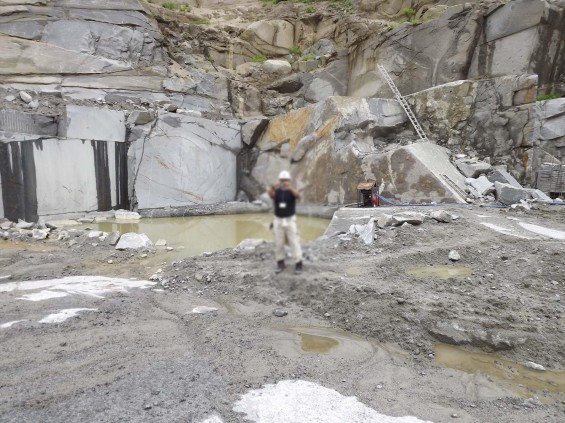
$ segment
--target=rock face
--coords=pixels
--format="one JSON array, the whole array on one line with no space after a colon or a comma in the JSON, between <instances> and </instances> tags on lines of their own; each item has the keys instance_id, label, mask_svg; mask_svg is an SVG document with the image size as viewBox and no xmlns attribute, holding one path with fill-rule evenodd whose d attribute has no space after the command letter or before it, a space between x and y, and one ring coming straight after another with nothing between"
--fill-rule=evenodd
<instances>
[{"instance_id":1,"label":"rock face","mask_svg":"<svg viewBox=\"0 0 565 423\"><path fill-rule=\"evenodd\" d=\"M562 6L545 1L515 0L502 7L497 8L485 17L484 29L474 54L469 74L470 78L499 76L507 74L522 74L529 73L538 74L541 88L546 88L550 91L554 90L564 82L559 80L565 73L565 34L563 30L565 23L565 12Z\"/></svg>"},{"instance_id":2,"label":"rock face","mask_svg":"<svg viewBox=\"0 0 565 423\"><path fill-rule=\"evenodd\" d=\"M260 53L267 55L283 55L288 54L289 50L295 45L294 25L288 21L282 20L272 20L270 21L259 21L251 24L242 35L243 39L250 42Z\"/></svg>"},{"instance_id":3,"label":"rock face","mask_svg":"<svg viewBox=\"0 0 565 423\"><path fill-rule=\"evenodd\" d=\"M251 176L258 184L265 186L275 180L282 169L289 169L303 192L303 201L315 203L334 204L356 201L356 184L365 177L360 161L364 155L375 151L375 141L385 143L386 138L398 132L403 126L407 119L399 104L395 100L373 99L358 99L342 97L333 97L323 102L290 113L272 120L257 142L256 151L258 158L252 167Z\"/></svg>"},{"instance_id":4,"label":"rock face","mask_svg":"<svg viewBox=\"0 0 565 423\"><path fill-rule=\"evenodd\" d=\"M392 75L401 93L405 95L426 89L432 86L466 78L473 55L475 45L480 35L480 14L467 4L449 8L442 16L435 20L416 26L409 23L404 23L379 37L371 37L355 46L350 56L350 69L348 94L355 96L390 96L390 90L376 68L376 64L382 64Z\"/></svg>"},{"instance_id":5,"label":"rock face","mask_svg":"<svg viewBox=\"0 0 565 423\"><path fill-rule=\"evenodd\" d=\"M438 86L409 96L408 100L427 133L433 134L440 144L451 147L457 147L466 152L472 152L478 156L495 158L499 164L505 164L516 170L525 178L531 163L530 153L533 133L533 107L537 88L535 76L508 76L477 81L464 80Z\"/></svg>"},{"instance_id":6,"label":"rock face","mask_svg":"<svg viewBox=\"0 0 565 423\"><path fill-rule=\"evenodd\" d=\"M127 181L124 177L122 167L126 160L127 149L125 143L71 139L47 138L4 133L3 140L0 144L0 186L2 194L2 215L14 221L23 216L26 220L36 221L38 216L63 214L97 210L107 210L117 207L127 207Z\"/></svg>"},{"instance_id":7,"label":"rock face","mask_svg":"<svg viewBox=\"0 0 565 423\"><path fill-rule=\"evenodd\" d=\"M215 122L199 118L170 113L161 113L147 136L134 142L129 152L129 167L134 199L140 209L160 208L170 206L184 206L193 204L217 202L234 200L237 192L236 157L242 146L240 124L235 121Z\"/></svg>"}]
</instances>

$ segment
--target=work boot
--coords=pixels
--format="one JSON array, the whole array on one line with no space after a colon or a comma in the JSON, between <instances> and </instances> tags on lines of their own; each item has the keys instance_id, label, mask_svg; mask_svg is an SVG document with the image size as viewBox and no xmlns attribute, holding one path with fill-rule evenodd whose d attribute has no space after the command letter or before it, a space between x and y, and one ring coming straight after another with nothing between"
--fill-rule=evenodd
<instances>
[{"instance_id":1,"label":"work boot","mask_svg":"<svg viewBox=\"0 0 565 423\"><path fill-rule=\"evenodd\" d=\"M283 271L285 268L285 264L284 260L281 260L277 261L277 269L276 267L275 273L279 273Z\"/></svg>"},{"instance_id":2,"label":"work boot","mask_svg":"<svg viewBox=\"0 0 565 423\"><path fill-rule=\"evenodd\" d=\"M297 274L298 275L303 273L303 265L302 261L298 262L297 262L295 266L295 274Z\"/></svg>"}]
</instances>

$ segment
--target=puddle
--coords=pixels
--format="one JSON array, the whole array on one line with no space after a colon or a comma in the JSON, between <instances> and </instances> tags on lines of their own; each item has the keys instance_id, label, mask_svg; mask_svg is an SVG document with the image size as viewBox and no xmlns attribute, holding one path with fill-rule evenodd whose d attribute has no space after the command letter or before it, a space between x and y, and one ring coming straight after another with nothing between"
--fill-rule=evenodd
<instances>
[{"instance_id":1,"label":"puddle","mask_svg":"<svg viewBox=\"0 0 565 423\"><path fill-rule=\"evenodd\" d=\"M173 259L236 247L243 239L254 238L273 240L273 235L269 227L272 221L272 215L264 213L248 214L185 217L169 218L144 218L137 222L118 222L112 221L88 224L81 226L108 232L115 231L145 233L154 242L160 239L167 240L167 245L176 249L167 254ZM302 241L311 241L323 235L329 223L328 219L317 218L304 216L297 216L297 222Z\"/></svg>"},{"instance_id":2,"label":"puddle","mask_svg":"<svg viewBox=\"0 0 565 423\"><path fill-rule=\"evenodd\" d=\"M293 327L275 331L275 344L280 352L285 352L293 355L298 354L328 354L352 358L355 357L364 357L373 355L377 349L369 342L363 338L350 333L335 328L317 327Z\"/></svg>"},{"instance_id":3,"label":"puddle","mask_svg":"<svg viewBox=\"0 0 565 423\"><path fill-rule=\"evenodd\" d=\"M306 352L321 353L327 353L331 350L339 345L338 341L334 339L329 337L309 334L304 333L300 333L299 335L301 339L301 347L302 351Z\"/></svg>"},{"instance_id":4,"label":"puddle","mask_svg":"<svg viewBox=\"0 0 565 423\"><path fill-rule=\"evenodd\" d=\"M478 373L489 376L494 380L501 382L523 397L530 397L534 394L539 395L543 390L556 394L565 394L565 371L553 371L549 370L541 371L528 368L518 363L503 358L495 354L468 351L454 346L443 344L437 344L434 349L436 363L442 366L459 370L469 373ZM543 402L543 397L539 398Z\"/></svg>"},{"instance_id":5,"label":"puddle","mask_svg":"<svg viewBox=\"0 0 565 423\"><path fill-rule=\"evenodd\" d=\"M472 276L472 270L470 267L464 266L437 265L439 266L412 267L405 272L410 275L422 278L427 278L445 280L452 278L464 278Z\"/></svg>"}]
</instances>

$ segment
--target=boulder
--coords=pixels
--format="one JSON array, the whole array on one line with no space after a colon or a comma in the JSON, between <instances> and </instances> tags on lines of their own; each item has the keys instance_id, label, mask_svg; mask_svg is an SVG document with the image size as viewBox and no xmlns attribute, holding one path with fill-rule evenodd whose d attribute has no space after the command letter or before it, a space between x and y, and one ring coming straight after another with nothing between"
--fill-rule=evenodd
<instances>
[{"instance_id":1,"label":"boulder","mask_svg":"<svg viewBox=\"0 0 565 423\"><path fill-rule=\"evenodd\" d=\"M284 60L268 60L263 63L263 70L270 74L278 75L282 76L290 74L292 72L292 68L289 62Z\"/></svg>"},{"instance_id":2,"label":"boulder","mask_svg":"<svg viewBox=\"0 0 565 423\"><path fill-rule=\"evenodd\" d=\"M31 229L33 228L35 224L32 222L27 222L23 220L19 219L15 227L17 229Z\"/></svg>"},{"instance_id":3,"label":"boulder","mask_svg":"<svg viewBox=\"0 0 565 423\"><path fill-rule=\"evenodd\" d=\"M349 229L348 233L357 236L359 240L363 241L367 245L371 245L374 240L374 234L375 230L374 225L374 219L372 218L365 224L352 224Z\"/></svg>"},{"instance_id":4,"label":"boulder","mask_svg":"<svg viewBox=\"0 0 565 423\"><path fill-rule=\"evenodd\" d=\"M135 250L151 248L153 244L149 238L144 234L130 233L124 233L120 238L118 242L115 247L116 250L125 250L130 249Z\"/></svg>"},{"instance_id":5,"label":"boulder","mask_svg":"<svg viewBox=\"0 0 565 423\"><path fill-rule=\"evenodd\" d=\"M487 178L491 183L499 182L501 183L508 184L516 188L522 188L522 186L511 174L506 171L502 169L496 169L488 173Z\"/></svg>"},{"instance_id":6,"label":"boulder","mask_svg":"<svg viewBox=\"0 0 565 423\"><path fill-rule=\"evenodd\" d=\"M531 191L531 195L533 199L543 202L552 203L553 201L549 196L542 191L538 189Z\"/></svg>"},{"instance_id":7,"label":"boulder","mask_svg":"<svg viewBox=\"0 0 565 423\"><path fill-rule=\"evenodd\" d=\"M366 171L367 179L372 179L383 182L381 193L385 198L390 198L403 203L465 203L465 179L451 162L448 150L435 144L421 142L398 148L383 154L368 154L363 159L363 167Z\"/></svg>"},{"instance_id":8,"label":"boulder","mask_svg":"<svg viewBox=\"0 0 565 423\"><path fill-rule=\"evenodd\" d=\"M43 240L47 238L49 234L49 230L45 229L33 229L32 231L32 235L33 239L38 240Z\"/></svg>"},{"instance_id":9,"label":"boulder","mask_svg":"<svg viewBox=\"0 0 565 423\"><path fill-rule=\"evenodd\" d=\"M377 226L382 229L393 225L394 221L392 215L384 214L382 214L378 217L377 222Z\"/></svg>"},{"instance_id":10,"label":"boulder","mask_svg":"<svg viewBox=\"0 0 565 423\"><path fill-rule=\"evenodd\" d=\"M98 238L102 236L103 234L103 232L101 231L90 231L88 234L88 238Z\"/></svg>"},{"instance_id":11,"label":"boulder","mask_svg":"<svg viewBox=\"0 0 565 423\"><path fill-rule=\"evenodd\" d=\"M32 102L33 98L31 95L24 91L20 91L19 94L21 99L26 103L28 103L28 104Z\"/></svg>"},{"instance_id":12,"label":"boulder","mask_svg":"<svg viewBox=\"0 0 565 423\"><path fill-rule=\"evenodd\" d=\"M119 240L121 235L120 232L116 231L112 232L111 232L106 236L105 241L107 244L111 245L115 245L117 244Z\"/></svg>"},{"instance_id":13,"label":"boulder","mask_svg":"<svg viewBox=\"0 0 565 423\"><path fill-rule=\"evenodd\" d=\"M530 190L522 188L517 188L509 184L500 183L499 181L495 182L496 198L499 202L505 205L510 205L514 204L519 203L523 200L526 200L531 198Z\"/></svg>"},{"instance_id":14,"label":"boulder","mask_svg":"<svg viewBox=\"0 0 565 423\"><path fill-rule=\"evenodd\" d=\"M471 193L477 197L484 196L490 193L494 192L494 185L486 176L482 175L476 179L471 178L466 180L466 183L472 188Z\"/></svg>"},{"instance_id":15,"label":"boulder","mask_svg":"<svg viewBox=\"0 0 565 423\"><path fill-rule=\"evenodd\" d=\"M488 163L477 161L470 159L459 159L455 162L457 167L465 177L470 178L478 178L481 174L485 174L491 169L491 165Z\"/></svg>"},{"instance_id":16,"label":"boulder","mask_svg":"<svg viewBox=\"0 0 565 423\"><path fill-rule=\"evenodd\" d=\"M282 94L294 93L298 91L302 88L304 84L302 80L298 74L294 74L285 78L277 80L268 87L270 89L278 92Z\"/></svg>"},{"instance_id":17,"label":"boulder","mask_svg":"<svg viewBox=\"0 0 565 423\"><path fill-rule=\"evenodd\" d=\"M404 212L396 213L392 215L392 224L395 226L400 226L406 223L413 225L419 225L423 223L425 218L425 215L421 213L408 211Z\"/></svg>"},{"instance_id":18,"label":"boulder","mask_svg":"<svg viewBox=\"0 0 565 423\"><path fill-rule=\"evenodd\" d=\"M124 142L126 133L125 118L123 111L118 111L93 107L72 105L67 105L65 109L65 113L59 125L59 134L61 137L92 140Z\"/></svg>"},{"instance_id":19,"label":"boulder","mask_svg":"<svg viewBox=\"0 0 565 423\"><path fill-rule=\"evenodd\" d=\"M430 213L430 217L438 222L443 223L448 223L452 222L453 218L451 214L444 210L435 210Z\"/></svg>"},{"instance_id":20,"label":"boulder","mask_svg":"<svg viewBox=\"0 0 565 423\"><path fill-rule=\"evenodd\" d=\"M455 262L455 261L459 261L461 258L460 254L455 250L451 250L448 255L449 260Z\"/></svg>"},{"instance_id":21,"label":"boulder","mask_svg":"<svg viewBox=\"0 0 565 423\"><path fill-rule=\"evenodd\" d=\"M163 247L167 245L167 241L163 239L160 239L156 241L154 245L157 247L163 246L161 247Z\"/></svg>"}]
</instances>

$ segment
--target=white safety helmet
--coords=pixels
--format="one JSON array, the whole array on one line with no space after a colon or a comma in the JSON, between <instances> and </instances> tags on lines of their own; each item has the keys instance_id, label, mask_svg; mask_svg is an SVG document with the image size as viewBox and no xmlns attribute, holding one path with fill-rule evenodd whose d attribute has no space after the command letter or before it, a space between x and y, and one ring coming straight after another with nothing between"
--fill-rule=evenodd
<instances>
[{"instance_id":1,"label":"white safety helmet","mask_svg":"<svg viewBox=\"0 0 565 423\"><path fill-rule=\"evenodd\" d=\"M284 170L280 172L279 176L279 180L291 180L291 176L289 172L286 170Z\"/></svg>"}]
</instances>

